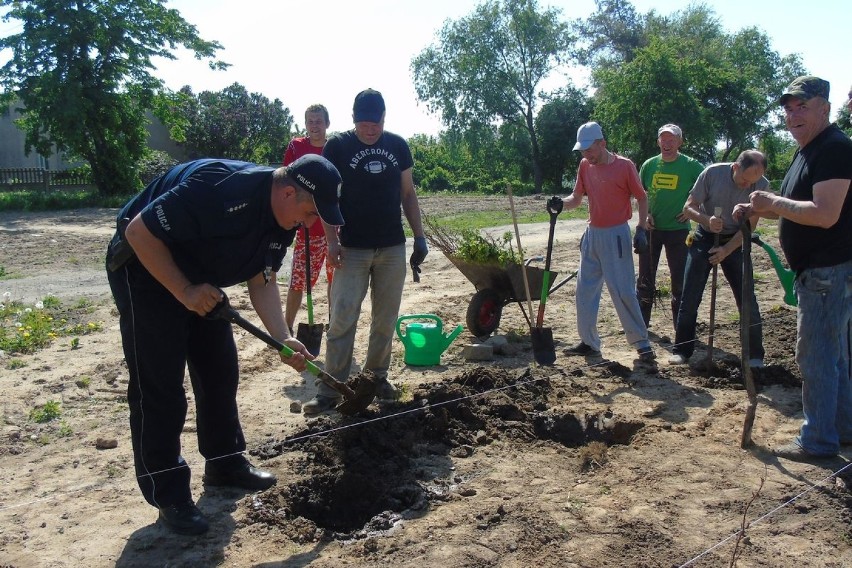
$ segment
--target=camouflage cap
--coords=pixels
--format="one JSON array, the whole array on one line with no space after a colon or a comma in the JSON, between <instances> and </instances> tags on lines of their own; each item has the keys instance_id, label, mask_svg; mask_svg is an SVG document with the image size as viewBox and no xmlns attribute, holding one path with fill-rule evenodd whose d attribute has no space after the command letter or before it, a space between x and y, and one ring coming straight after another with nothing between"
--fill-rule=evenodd
<instances>
[{"instance_id":1,"label":"camouflage cap","mask_svg":"<svg viewBox=\"0 0 852 568\"><path fill-rule=\"evenodd\" d=\"M682 129L677 125L670 123L668 123L659 128L658 133L658 138L663 132L668 132L679 138L683 138Z\"/></svg>"},{"instance_id":2,"label":"camouflage cap","mask_svg":"<svg viewBox=\"0 0 852 568\"><path fill-rule=\"evenodd\" d=\"M829 82L815 76L800 76L792 81L787 87L782 95L778 100L778 103L783 105L791 97L795 97L804 100L808 100L816 96L819 96L827 100L829 98L830 86Z\"/></svg>"}]
</instances>

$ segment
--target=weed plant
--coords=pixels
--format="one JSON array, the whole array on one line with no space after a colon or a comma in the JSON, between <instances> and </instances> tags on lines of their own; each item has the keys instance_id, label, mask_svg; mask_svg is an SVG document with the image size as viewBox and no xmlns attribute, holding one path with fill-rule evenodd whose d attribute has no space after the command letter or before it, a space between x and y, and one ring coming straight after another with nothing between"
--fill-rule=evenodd
<instances>
[{"instance_id":1,"label":"weed plant","mask_svg":"<svg viewBox=\"0 0 852 568\"><path fill-rule=\"evenodd\" d=\"M515 256L511 246L512 235L508 232L504 234L501 241L480 235L478 231L466 229L461 232L461 238L456 252L459 257L470 262L484 264L495 263L504 266L510 262L515 262Z\"/></svg>"},{"instance_id":2,"label":"weed plant","mask_svg":"<svg viewBox=\"0 0 852 568\"><path fill-rule=\"evenodd\" d=\"M7 292L0 304L0 351L9 354L28 354L48 346L59 337L84 335L102 330L101 322L83 321L83 317L88 311L87 304L65 309L57 298L49 296L31 306L27 306L18 301L11 301Z\"/></svg>"},{"instance_id":3,"label":"weed plant","mask_svg":"<svg viewBox=\"0 0 852 568\"><path fill-rule=\"evenodd\" d=\"M33 422L40 423L45 423L53 420L59 417L61 413L61 410L59 402L51 400L42 405L34 408L30 411L29 417Z\"/></svg>"}]
</instances>

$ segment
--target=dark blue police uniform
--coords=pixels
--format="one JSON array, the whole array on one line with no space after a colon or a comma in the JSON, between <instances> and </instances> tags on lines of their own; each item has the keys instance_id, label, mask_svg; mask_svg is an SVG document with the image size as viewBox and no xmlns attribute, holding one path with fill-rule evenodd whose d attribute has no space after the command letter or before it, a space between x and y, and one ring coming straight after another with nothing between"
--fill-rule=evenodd
<instances>
[{"instance_id":1,"label":"dark blue police uniform","mask_svg":"<svg viewBox=\"0 0 852 568\"><path fill-rule=\"evenodd\" d=\"M138 483L146 500L157 508L190 500L190 471L180 453L180 435L185 421L187 402L183 384L187 366L196 402L197 437L201 454L225 468L244 462L245 442L238 416L236 397L239 374L236 348L229 322L203 318L186 308L133 257L107 274L120 316L120 327L129 374L128 396L132 442ZM227 287L280 269L286 250L295 237L295 229L285 230L276 223L271 205L272 168L239 161L205 159L181 164L151 183L122 209L117 219L132 218L139 213L147 228L168 247L177 265L192 283ZM121 236L115 234L106 263L111 266L113 248Z\"/></svg>"}]
</instances>

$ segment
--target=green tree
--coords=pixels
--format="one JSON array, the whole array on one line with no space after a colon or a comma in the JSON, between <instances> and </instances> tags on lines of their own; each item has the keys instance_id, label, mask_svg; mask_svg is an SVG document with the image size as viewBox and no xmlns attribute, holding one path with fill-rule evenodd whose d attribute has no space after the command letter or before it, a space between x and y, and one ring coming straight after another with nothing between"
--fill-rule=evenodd
<instances>
[{"instance_id":1,"label":"green tree","mask_svg":"<svg viewBox=\"0 0 852 568\"><path fill-rule=\"evenodd\" d=\"M592 102L582 91L569 87L543 105L536 118L536 123L541 149L541 160L545 190L554 193L563 193L571 187L568 183L573 179L581 158L580 154L572 150L576 132L579 126L589 120L593 107Z\"/></svg>"},{"instance_id":2,"label":"green tree","mask_svg":"<svg viewBox=\"0 0 852 568\"><path fill-rule=\"evenodd\" d=\"M523 127L528 134L536 191L541 192L542 177L539 146L535 124L535 115L542 93L538 92L540 83L567 60L569 48L574 40L568 25L559 20L560 11L552 8L540 9L536 0L486 0L467 17L447 22L440 31L438 41L425 49L412 60L411 68L415 87L419 100L424 101L432 112L439 112L444 123L450 127L464 129L476 122L487 123L498 121Z\"/></svg>"},{"instance_id":3,"label":"green tree","mask_svg":"<svg viewBox=\"0 0 852 568\"><path fill-rule=\"evenodd\" d=\"M757 147L764 153L767 159L767 167L765 175L770 181L774 182L773 187L777 190L787 170L798 147L792 137L785 133L769 132L762 135Z\"/></svg>"},{"instance_id":4,"label":"green tree","mask_svg":"<svg viewBox=\"0 0 852 568\"><path fill-rule=\"evenodd\" d=\"M585 45L578 46L575 51L575 56L581 64L594 67L615 65L629 62L633 60L636 50L647 45L648 39L645 29L645 17L637 13L633 5L627 0L595 0L597 10L585 20L576 20L573 24L580 38L586 39Z\"/></svg>"},{"instance_id":5,"label":"green tree","mask_svg":"<svg viewBox=\"0 0 852 568\"><path fill-rule=\"evenodd\" d=\"M162 82L151 75L153 57L174 58L172 53L179 45L189 49L200 59L211 59L211 68L222 69L228 65L212 59L222 46L217 42L201 40L195 27L185 21L176 10L166 8L162 0L0 0L0 6L8 8L2 19L4 23L19 21L24 25L22 31L0 39L0 49L10 49L12 58L0 69L0 84L3 90L2 102L21 104L19 126L26 132L26 149L49 157L53 145L87 161L90 165L94 182L102 194L111 195L135 191L140 183L135 166L146 151L145 111L154 108L156 92L162 88Z\"/></svg>"},{"instance_id":6,"label":"green tree","mask_svg":"<svg viewBox=\"0 0 852 568\"><path fill-rule=\"evenodd\" d=\"M700 72L700 62L680 57L677 49L670 43L654 39L649 47L640 49L631 62L618 67L604 67L594 74L599 86L597 94L594 116L603 126L610 147L638 162L659 153L656 143L657 130L663 124L672 122L680 125L686 133L684 151L706 162L712 161L715 133L705 128L706 118L702 118L706 111L690 90L694 75Z\"/></svg>"},{"instance_id":7,"label":"green tree","mask_svg":"<svg viewBox=\"0 0 852 568\"><path fill-rule=\"evenodd\" d=\"M836 122L840 128L844 130L847 135L852 136L852 115L846 105L843 105L839 110Z\"/></svg>"},{"instance_id":8,"label":"green tree","mask_svg":"<svg viewBox=\"0 0 852 568\"><path fill-rule=\"evenodd\" d=\"M636 15L626 0L598 1L599 13L577 26L579 30L593 33L582 37L588 46L584 53L596 63L592 76L596 88L596 117L610 133L619 150L640 161L657 152L654 142L657 128L663 123L674 122L682 126L686 135L684 151L703 161L731 160L743 149L756 145L763 135L777 128L777 95L792 78L805 72L797 55L782 57L771 48L770 38L756 28L746 28L733 34L727 33L711 8L698 2L668 16L652 11L642 16Z\"/></svg>"},{"instance_id":9,"label":"green tree","mask_svg":"<svg viewBox=\"0 0 852 568\"><path fill-rule=\"evenodd\" d=\"M474 126L462 132L451 130L443 132L438 136L417 135L408 140L415 161L414 176L415 185L429 191L452 190L462 192L478 192L489 191L494 183L507 177L506 172L512 168L505 162L499 148L500 144L495 129L489 126L479 127Z\"/></svg>"},{"instance_id":10,"label":"green tree","mask_svg":"<svg viewBox=\"0 0 852 568\"><path fill-rule=\"evenodd\" d=\"M166 114L168 125L174 138L184 143L191 157L214 157L250 161L258 163L276 163L281 161L286 147L293 135L294 121L289 109L278 99L271 101L259 93L249 93L244 86L235 83L219 92L205 91L195 96L187 85L175 96L170 98L171 104Z\"/></svg>"}]
</instances>

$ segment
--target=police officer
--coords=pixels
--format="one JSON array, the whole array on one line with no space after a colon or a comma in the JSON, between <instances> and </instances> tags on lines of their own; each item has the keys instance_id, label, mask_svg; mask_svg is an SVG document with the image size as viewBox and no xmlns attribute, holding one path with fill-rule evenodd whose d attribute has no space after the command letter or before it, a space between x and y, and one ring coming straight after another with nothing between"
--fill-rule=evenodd
<instances>
[{"instance_id":1,"label":"police officer","mask_svg":"<svg viewBox=\"0 0 852 568\"><path fill-rule=\"evenodd\" d=\"M312 224L318 216L330 226L344 224L338 205L341 177L335 167L323 157L311 154L278 169L238 161L207 159L180 164L150 184L118 213L119 227L107 253L108 280L120 315L120 329L129 374L128 397L131 435L138 483L146 501L159 509L159 519L168 529L181 534L202 534L209 524L191 498L190 470L180 453L180 436L188 409L183 383L187 366L195 396L199 452L206 458L204 484L263 491L277 482L273 474L254 468L243 455L246 446L238 415L236 396L239 375L237 353L229 322L205 317L223 298L220 288L246 282L251 302L268 332L296 352L282 361L302 372L310 356L303 345L290 335L284 320L276 274L299 226Z\"/></svg>"}]
</instances>

